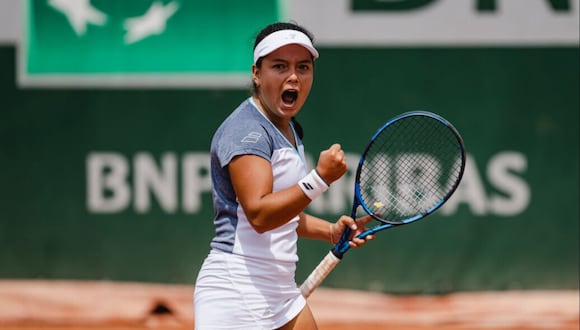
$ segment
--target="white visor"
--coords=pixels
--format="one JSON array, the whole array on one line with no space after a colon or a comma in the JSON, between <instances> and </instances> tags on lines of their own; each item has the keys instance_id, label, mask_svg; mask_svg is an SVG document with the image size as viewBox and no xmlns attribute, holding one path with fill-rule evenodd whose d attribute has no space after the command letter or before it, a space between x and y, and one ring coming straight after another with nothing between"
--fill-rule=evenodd
<instances>
[{"instance_id":1,"label":"white visor","mask_svg":"<svg viewBox=\"0 0 580 330\"><path fill-rule=\"evenodd\" d=\"M297 44L303 46L311 53L314 59L319 58L319 53L314 47L309 37L305 34L296 30L280 30L272 33L259 42L254 51L254 63L255 65L258 59L271 53L281 47L291 44Z\"/></svg>"}]
</instances>

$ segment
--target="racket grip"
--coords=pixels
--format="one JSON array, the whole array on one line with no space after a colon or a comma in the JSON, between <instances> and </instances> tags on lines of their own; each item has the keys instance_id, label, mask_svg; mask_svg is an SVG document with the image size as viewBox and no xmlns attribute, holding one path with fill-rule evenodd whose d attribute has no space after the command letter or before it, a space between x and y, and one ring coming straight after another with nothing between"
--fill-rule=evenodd
<instances>
[{"instance_id":1,"label":"racket grip","mask_svg":"<svg viewBox=\"0 0 580 330\"><path fill-rule=\"evenodd\" d=\"M311 294L322 282L327 276L341 260L337 257L330 251L325 257L306 279L300 287L301 293L307 299Z\"/></svg>"}]
</instances>

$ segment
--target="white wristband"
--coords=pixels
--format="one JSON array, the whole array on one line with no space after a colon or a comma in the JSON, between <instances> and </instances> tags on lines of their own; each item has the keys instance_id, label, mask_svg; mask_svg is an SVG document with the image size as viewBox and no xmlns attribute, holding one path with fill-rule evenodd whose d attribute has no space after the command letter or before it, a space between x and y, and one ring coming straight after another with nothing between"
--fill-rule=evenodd
<instances>
[{"instance_id":1,"label":"white wristband","mask_svg":"<svg viewBox=\"0 0 580 330\"><path fill-rule=\"evenodd\" d=\"M320 176L314 168L312 171L298 182L299 187L301 188L304 193L310 200L314 200L326 191L330 187L326 183Z\"/></svg>"}]
</instances>

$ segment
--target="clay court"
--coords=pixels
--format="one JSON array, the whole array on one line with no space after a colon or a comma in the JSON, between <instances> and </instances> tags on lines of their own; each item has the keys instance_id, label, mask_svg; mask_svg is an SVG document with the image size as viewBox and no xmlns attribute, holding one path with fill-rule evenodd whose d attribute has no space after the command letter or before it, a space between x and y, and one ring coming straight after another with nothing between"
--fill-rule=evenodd
<instances>
[{"instance_id":1,"label":"clay court","mask_svg":"<svg viewBox=\"0 0 580 330\"><path fill-rule=\"evenodd\" d=\"M579 329L579 295L577 291L518 291L471 293L460 293L436 296L395 296L384 294L357 291L320 288L308 299L322 330L373 329L421 330L426 329L473 330L491 330L542 329L575 330ZM192 286L109 282L53 281L15 281L5 280L0 282L0 330L125 330L148 329L170 330L193 329Z\"/></svg>"}]
</instances>

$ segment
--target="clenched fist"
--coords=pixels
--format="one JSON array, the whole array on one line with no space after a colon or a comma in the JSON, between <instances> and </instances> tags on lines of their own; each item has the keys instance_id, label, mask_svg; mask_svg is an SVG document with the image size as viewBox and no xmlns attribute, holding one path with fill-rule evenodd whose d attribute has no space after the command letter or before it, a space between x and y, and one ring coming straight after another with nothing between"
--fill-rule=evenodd
<instances>
[{"instance_id":1,"label":"clenched fist","mask_svg":"<svg viewBox=\"0 0 580 330\"><path fill-rule=\"evenodd\" d=\"M345 154L340 145L338 144L333 144L330 148L321 152L318 161L316 168L318 173L326 183L330 185L331 183L335 181L341 177L346 173L347 169Z\"/></svg>"}]
</instances>

